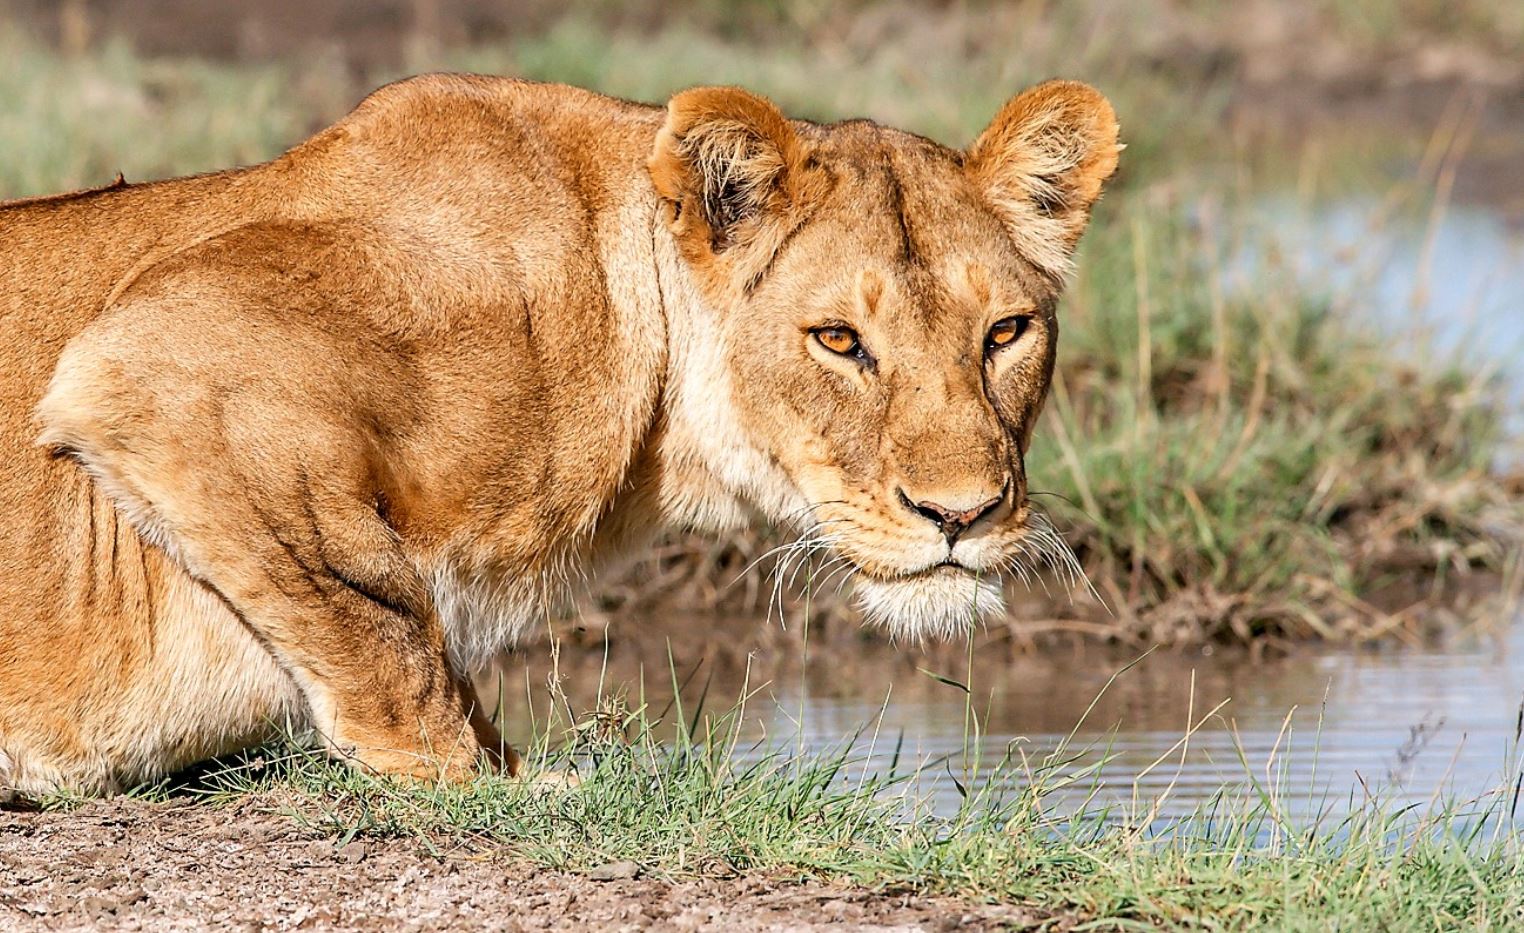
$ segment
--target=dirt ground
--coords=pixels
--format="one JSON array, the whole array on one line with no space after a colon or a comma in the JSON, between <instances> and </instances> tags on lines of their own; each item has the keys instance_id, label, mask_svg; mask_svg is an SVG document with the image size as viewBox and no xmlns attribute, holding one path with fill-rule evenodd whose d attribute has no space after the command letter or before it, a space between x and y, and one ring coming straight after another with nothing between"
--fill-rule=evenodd
<instances>
[{"instance_id":1,"label":"dirt ground","mask_svg":"<svg viewBox=\"0 0 1524 933\"><path fill-rule=\"evenodd\" d=\"M71 812L0 811L0 930L442 930L989 930L1065 923L1037 910L770 877L668 879L641 875L610 880L534 868L484 851L429 846L418 840L357 840L342 847L256 805L220 809L191 801L154 804L122 798L93 802ZM605 874L628 875L636 865L605 866Z\"/></svg>"}]
</instances>

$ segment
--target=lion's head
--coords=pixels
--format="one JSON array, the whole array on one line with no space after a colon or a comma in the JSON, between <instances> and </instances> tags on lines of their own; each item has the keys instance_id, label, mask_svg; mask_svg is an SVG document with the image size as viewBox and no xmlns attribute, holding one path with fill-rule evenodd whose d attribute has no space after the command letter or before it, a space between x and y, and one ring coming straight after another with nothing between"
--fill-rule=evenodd
<instances>
[{"instance_id":1,"label":"lion's head","mask_svg":"<svg viewBox=\"0 0 1524 933\"><path fill-rule=\"evenodd\" d=\"M697 89L674 97L649 165L670 230L707 303L718 310L711 338L723 363L723 385L745 441L794 493L755 496L773 519L797 524L856 570L856 591L870 616L909 637L950 635L1001 606L999 579L1048 545L1051 532L1030 505L1023 459L1052 377L1057 337L1056 300L1072 253L1119 152L1115 112L1100 94L1084 84L1054 81L1012 98L966 152L864 121L822 126L788 121L766 100L730 87Z\"/></svg>"}]
</instances>

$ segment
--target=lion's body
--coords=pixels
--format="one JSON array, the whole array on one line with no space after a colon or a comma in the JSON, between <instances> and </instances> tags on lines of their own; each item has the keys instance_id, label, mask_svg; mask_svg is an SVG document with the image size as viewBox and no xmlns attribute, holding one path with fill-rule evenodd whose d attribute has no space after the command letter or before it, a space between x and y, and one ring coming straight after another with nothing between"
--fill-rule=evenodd
<instances>
[{"instance_id":1,"label":"lion's body","mask_svg":"<svg viewBox=\"0 0 1524 933\"><path fill-rule=\"evenodd\" d=\"M246 744L306 715L296 684L215 592L258 584L259 571L232 567L211 589L139 533L164 520L117 507L105 489L121 482L120 502L142 497L140 483L165 483L169 508L223 512L241 493L278 498L304 470L318 484L371 468L408 479L386 493L388 515L443 574L459 568L458 614L486 607L504 627L532 618L515 600L540 596L533 584L519 594L493 576L534 581L560 548L581 548L612 500L652 416L664 345L657 294L609 288L610 277L649 278L654 202L642 166L662 114L559 88L438 78L392 88L319 138L271 164L231 173L38 200L0 208L0 333L0 502L0 743L23 790L57 782L103 789ZM50 398L65 447L95 452L123 445L107 470L143 470L143 476L93 479L72 460L38 445L37 409L66 345L78 338L89 355ZM249 561L263 561L260 546L316 549L314 528L289 527L247 538ZM153 411L152 436L115 438L101 416ZM259 447L263 431L305 434L297 462ZM472 553L442 556L461 539L492 546L494 567L471 568ZM546 132L553 119L599 130L579 146L571 132ZM451 646L466 654L502 639L473 631ZM531 132L565 148L501 143ZM624 302L625 319L657 330L624 332L613 305ZM232 534L265 504L253 502L248 515L224 514ZM158 446L171 438L187 446L172 455ZM429 132L430 119L451 126L455 134ZM369 464L355 450L374 448Z\"/></svg>"},{"instance_id":2,"label":"lion's body","mask_svg":"<svg viewBox=\"0 0 1524 933\"><path fill-rule=\"evenodd\" d=\"M461 684L579 574L663 524L727 527L755 512L778 516L803 501L774 458L742 439L717 353L698 328L704 286L645 165L667 113L567 88L495 79L430 76L379 91L346 119L269 164L213 175L0 205L0 788L110 790L268 737L285 724L312 725L380 771L459 773L493 737Z\"/></svg>"}]
</instances>

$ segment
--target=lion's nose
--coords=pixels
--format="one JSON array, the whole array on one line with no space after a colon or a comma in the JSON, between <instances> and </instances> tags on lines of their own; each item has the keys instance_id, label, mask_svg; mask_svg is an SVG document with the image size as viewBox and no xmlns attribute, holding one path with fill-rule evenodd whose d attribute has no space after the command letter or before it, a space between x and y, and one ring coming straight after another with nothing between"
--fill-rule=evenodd
<instances>
[{"instance_id":1,"label":"lion's nose","mask_svg":"<svg viewBox=\"0 0 1524 933\"><path fill-rule=\"evenodd\" d=\"M934 522L948 542L949 546L955 544L960 536L977 521L998 507L1004 498L1006 489L1003 485L1000 493L988 500L966 509L953 508L928 500L912 500L903 489L897 490L900 501L910 510Z\"/></svg>"}]
</instances>

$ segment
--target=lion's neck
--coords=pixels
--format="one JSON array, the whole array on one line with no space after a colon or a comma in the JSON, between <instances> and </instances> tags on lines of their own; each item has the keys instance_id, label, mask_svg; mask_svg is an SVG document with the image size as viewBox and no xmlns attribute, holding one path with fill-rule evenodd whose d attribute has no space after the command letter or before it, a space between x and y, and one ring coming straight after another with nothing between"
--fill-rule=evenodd
<instances>
[{"instance_id":1,"label":"lion's neck","mask_svg":"<svg viewBox=\"0 0 1524 933\"><path fill-rule=\"evenodd\" d=\"M658 218L653 237L653 259L667 332L668 357L657 417L641 462L636 465L631 484L661 526L712 531L732 530L761 520L780 521L800 511L803 503L797 490L778 464L747 436L726 363L720 312L703 297L669 233Z\"/></svg>"}]
</instances>

